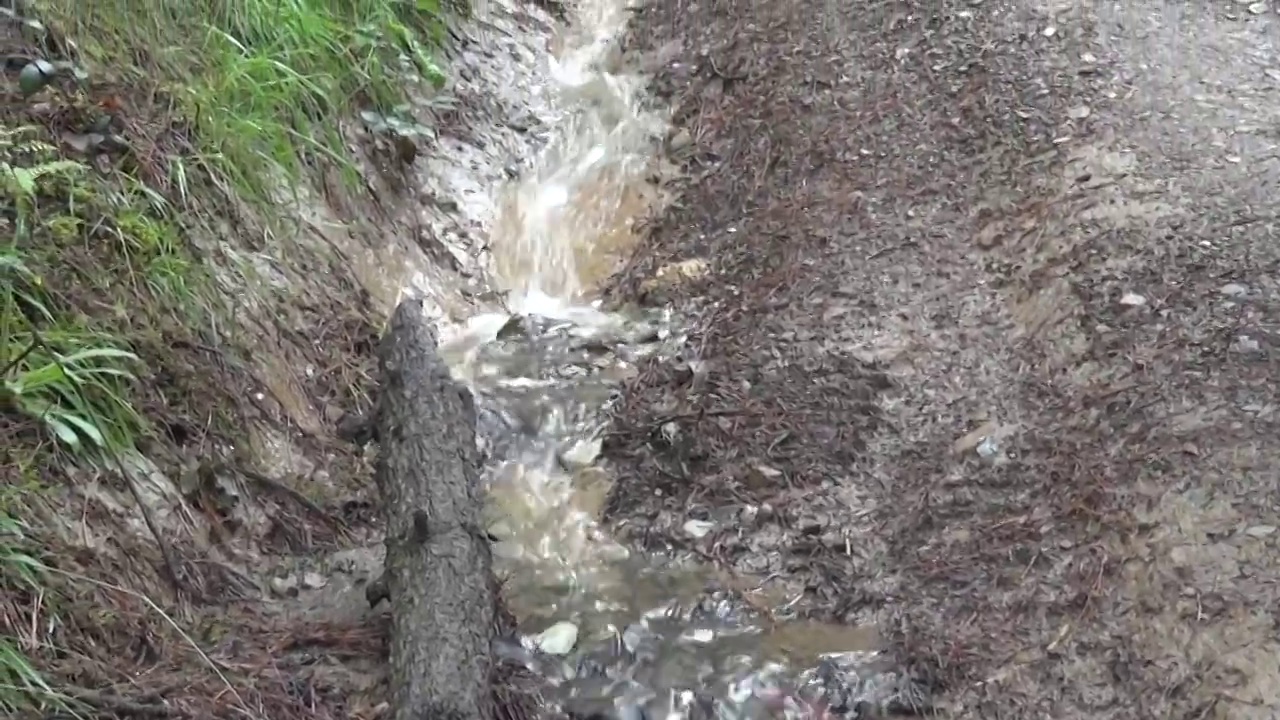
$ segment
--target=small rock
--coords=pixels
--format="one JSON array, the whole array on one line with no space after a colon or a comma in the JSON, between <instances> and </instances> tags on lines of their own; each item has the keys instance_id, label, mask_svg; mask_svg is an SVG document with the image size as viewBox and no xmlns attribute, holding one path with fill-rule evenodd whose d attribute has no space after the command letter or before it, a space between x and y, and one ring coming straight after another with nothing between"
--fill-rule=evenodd
<instances>
[{"instance_id":1,"label":"small rock","mask_svg":"<svg viewBox=\"0 0 1280 720\"><path fill-rule=\"evenodd\" d=\"M704 537L714 529L715 524L709 521L699 520L694 519L686 522L683 527L684 531L689 535L695 538L700 539Z\"/></svg>"},{"instance_id":2,"label":"small rock","mask_svg":"<svg viewBox=\"0 0 1280 720\"><path fill-rule=\"evenodd\" d=\"M680 428L677 422L673 421L669 421L662 426L660 430L663 440L670 445L675 445L681 435Z\"/></svg>"},{"instance_id":3,"label":"small rock","mask_svg":"<svg viewBox=\"0 0 1280 720\"><path fill-rule=\"evenodd\" d=\"M1086 52L1080 56L1080 60L1084 63L1092 65L1097 63L1098 61L1097 57L1091 53Z\"/></svg>"},{"instance_id":4,"label":"small rock","mask_svg":"<svg viewBox=\"0 0 1280 720\"><path fill-rule=\"evenodd\" d=\"M1261 345L1256 339L1243 334L1236 337L1231 348L1240 353L1255 353L1261 351Z\"/></svg>"},{"instance_id":5,"label":"small rock","mask_svg":"<svg viewBox=\"0 0 1280 720\"><path fill-rule=\"evenodd\" d=\"M276 594L283 597L291 597L296 595L298 591L298 582L296 577L291 576L287 577L276 577L272 578L270 583L272 591Z\"/></svg>"},{"instance_id":6,"label":"small rock","mask_svg":"<svg viewBox=\"0 0 1280 720\"><path fill-rule=\"evenodd\" d=\"M301 581L301 586L306 589L318 589L323 587L328 584L328 578L321 574L316 572L308 572L303 574Z\"/></svg>"},{"instance_id":7,"label":"small rock","mask_svg":"<svg viewBox=\"0 0 1280 720\"><path fill-rule=\"evenodd\" d=\"M52 64L42 59L37 59L23 67L19 74L19 88L23 95L30 95L44 88L56 72Z\"/></svg>"},{"instance_id":8,"label":"small rock","mask_svg":"<svg viewBox=\"0 0 1280 720\"><path fill-rule=\"evenodd\" d=\"M1068 116L1073 119L1077 120L1081 120L1089 117L1091 113L1091 109L1085 105L1079 105L1068 110Z\"/></svg>"},{"instance_id":9,"label":"small rock","mask_svg":"<svg viewBox=\"0 0 1280 720\"><path fill-rule=\"evenodd\" d=\"M1276 532L1276 526L1264 525L1257 525L1249 528L1244 532L1251 537L1260 538L1266 537Z\"/></svg>"},{"instance_id":10,"label":"small rock","mask_svg":"<svg viewBox=\"0 0 1280 720\"><path fill-rule=\"evenodd\" d=\"M535 637L534 641L539 649L547 654L561 656L567 655L574 647L578 638L579 628L573 623L565 621L554 624Z\"/></svg>"},{"instance_id":11,"label":"small rock","mask_svg":"<svg viewBox=\"0 0 1280 720\"><path fill-rule=\"evenodd\" d=\"M561 451L559 458L562 465L571 472L581 470L590 466L600 454L602 447L602 441L599 437L577 441L567 448Z\"/></svg>"},{"instance_id":12,"label":"small rock","mask_svg":"<svg viewBox=\"0 0 1280 720\"><path fill-rule=\"evenodd\" d=\"M999 425L992 421L988 421L983 423L972 431L954 441L952 451L958 455L963 454L976 449L979 445L996 431Z\"/></svg>"},{"instance_id":13,"label":"small rock","mask_svg":"<svg viewBox=\"0 0 1280 720\"><path fill-rule=\"evenodd\" d=\"M715 632L707 628L694 628L685 631L681 636L682 640L699 644L709 644L715 640Z\"/></svg>"},{"instance_id":14,"label":"small rock","mask_svg":"<svg viewBox=\"0 0 1280 720\"><path fill-rule=\"evenodd\" d=\"M1235 283L1230 283L1221 287L1219 291L1222 294L1231 297L1237 297L1245 295L1248 293L1248 288L1242 285Z\"/></svg>"},{"instance_id":15,"label":"small rock","mask_svg":"<svg viewBox=\"0 0 1280 720\"><path fill-rule=\"evenodd\" d=\"M1057 28L1053 26L1048 26L1042 30L1042 35L1047 38L1053 38L1057 33Z\"/></svg>"},{"instance_id":16,"label":"small rock","mask_svg":"<svg viewBox=\"0 0 1280 720\"><path fill-rule=\"evenodd\" d=\"M1251 14L1258 15L1265 13L1268 8L1267 3L1263 2L1256 2L1248 5L1248 10Z\"/></svg>"},{"instance_id":17,"label":"small rock","mask_svg":"<svg viewBox=\"0 0 1280 720\"><path fill-rule=\"evenodd\" d=\"M691 145L693 141L690 133L684 129L679 129L670 139L668 145L668 152L677 152Z\"/></svg>"},{"instance_id":18,"label":"small rock","mask_svg":"<svg viewBox=\"0 0 1280 720\"><path fill-rule=\"evenodd\" d=\"M523 548L518 542L511 540L502 540L492 544L491 551L495 557L508 560L518 560L523 556L524 552Z\"/></svg>"},{"instance_id":19,"label":"small rock","mask_svg":"<svg viewBox=\"0 0 1280 720\"><path fill-rule=\"evenodd\" d=\"M1147 301L1144 296L1131 292L1125 294L1120 300L1120 304L1133 307L1144 305Z\"/></svg>"}]
</instances>

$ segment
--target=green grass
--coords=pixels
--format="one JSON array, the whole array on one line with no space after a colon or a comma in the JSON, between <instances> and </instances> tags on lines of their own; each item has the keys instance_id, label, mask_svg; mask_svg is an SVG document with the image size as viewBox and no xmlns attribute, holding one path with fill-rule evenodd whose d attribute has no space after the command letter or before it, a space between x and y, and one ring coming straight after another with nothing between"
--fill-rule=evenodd
<instances>
[{"instance_id":1,"label":"green grass","mask_svg":"<svg viewBox=\"0 0 1280 720\"><path fill-rule=\"evenodd\" d=\"M28 502L43 489L39 478L52 462L101 461L131 449L147 428L131 397L139 361L128 343L129 328L148 316L186 312L198 275L177 241L180 235L164 213L160 199L123 178L94 175L79 163L62 157L40 128L4 126L0 128L0 225L6 236L0 243L0 446L4 447L0 492L0 599L42 597L46 611L56 594L47 582L38 547L22 517ZM68 708L67 699L47 684L9 631L0 635L0 709L7 717ZM14 608L0 604L6 622L12 624Z\"/></svg>"},{"instance_id":2,"label":"green grass","mask_svg":"<svg viewBox=\"0 0 1280 720\"><path fill-rule=\"evenodd\" d=\"M131 446L143 423L126 398L126 384L133 379L130 367L138 360L103 324L95 322L47 283L43 272L76 255L74 244L101 242L93 226L102 220L101 192L91 190L82 165L59 157L54 147L38 139L39 131L31 127L0 130L0 181L6 221L14 229L6 246L0 247L0 391L0 409L28 417L69 452L109 452ZM122 244L146 245L155 239L129 234ZM146 253L147 261L170 265L165 256ZM170 283L166 275L156 273L157 283Z\"/></svg>"},{"instance_id":3,"label":"green grass","mask_svg":"<svg viewBox=\"0 0 1280 720\"><path fill-rule=\"evenodd\" d=\"M247 199L270 203L281 188L297 182L308 163L323 159L350 172L347 150L338 132L338 123L364 109L396 121L407 115L408 89L436 86L445 78L431 54L444 32L439 0L95 0L42 0L41 12L50 24L74 39L95 72L111 74L135 86L154 85L176 100L180 113L194 123L201 159Z\"/></svg>"},{"instance_id":4,"label":"green grass","mask_svg":"<svg viewBox=\"0 0 1280 720\"><path fill-rule=\"evenodd\" d=\"M349 180L357 180L340 126L359 117L376 131L429 133L414 122L407 102L440 86L444 77L432 54L445 33L439 0L34 0L33 32L46 26L73 43L73 57L88 73L94 92L57 101L87 117L53 131L83 132L102 116L102 89L119 96L110 112L134 131L140 123L164 129L171 121L195 148L177 155L135 145L135 158L166 181L163 196L136 176L97 172L57 150L49 133L10 108L0 129L0 442L4 473L0 476L0 625L0 712L9 717L73 710L75 704L38 670L42 656L24 654L24 621L15 623L12 610L39 598L46 613L57 606L57 583L50 583L43 560L48 551L23 519L58 463L97 462L132 450L150 432L138 380L173 338L169 327L197 327L220 314L217 292L183 232L185 228L218 226L207 214L229 201L256 204L266 232L275 225L271 207L318 164L340 169Z\"/></svg>"}]
</instances>

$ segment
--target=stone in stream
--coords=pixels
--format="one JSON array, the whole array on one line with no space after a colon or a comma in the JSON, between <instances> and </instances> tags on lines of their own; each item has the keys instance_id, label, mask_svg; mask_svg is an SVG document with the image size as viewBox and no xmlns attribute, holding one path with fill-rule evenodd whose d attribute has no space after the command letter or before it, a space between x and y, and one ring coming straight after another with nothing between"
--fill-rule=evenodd
<instances>
[{"instance_id":1,"label":"stone in stream","mask_svg":"<svg viewBox=\"0 0 1280 720\"><path fill-rule=\"evenodd\" d=\"M572 622L559 622L539 634L534 640L538 648L544 653L561 656L569 654L577 642L578 636L578 627Z\"/></svg>"}]
</instances>

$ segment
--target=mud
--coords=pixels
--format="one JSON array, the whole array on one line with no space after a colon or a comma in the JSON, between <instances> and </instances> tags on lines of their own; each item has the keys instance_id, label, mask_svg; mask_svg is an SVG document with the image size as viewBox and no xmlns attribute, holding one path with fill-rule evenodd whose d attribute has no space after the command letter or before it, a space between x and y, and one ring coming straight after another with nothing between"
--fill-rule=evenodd
<instances>
[{"instance_id":1,"label":"mud","mask_svg":"<svg viewBox=\"0 0 1280 720\"><path fill-rule=\"evenodd\" d=\"M733 0L689 0L638 12L629 52L652 58L658 94L676 102L678 128L668 141L688 173L673 210L654 221L646 245L610 290L615 301L669 302L702 319L683 363L646 365L630 389L605 452L619 475L608 514L625 535L652 548L690 550L789 598L797 614L878 629L898 662L941 691L940 709L957 717L1270 717L1279 703L1273 627L1276 509L1268 502L1280 453L1276 438L1278 222L1265 197L1280 171L1274 126L1280 81L1274 58L1277 17L1268 3L1045 3L1029 1L770 4ZM678 262L706 263L708 272L656 287L650 280ZM715 529L697 539L682 530L690 518L712 522Z\"/></svg>"}]
</instances>

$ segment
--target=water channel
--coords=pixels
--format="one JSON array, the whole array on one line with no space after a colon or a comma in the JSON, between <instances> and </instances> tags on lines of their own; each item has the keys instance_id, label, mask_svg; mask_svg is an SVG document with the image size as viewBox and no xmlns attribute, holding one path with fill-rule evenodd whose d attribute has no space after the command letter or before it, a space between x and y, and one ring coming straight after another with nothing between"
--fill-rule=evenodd
<instances>
[{"instance_id":1,"label":"water channel","mask_svg":"<svg viewBox=\"0 0 1280 720\"><path fill-rule=\"evenodd\" d=\"M508 600L527 634L498 648L506 660L522 663L551 680L558 701L579 714L626 718L855 716L864 702L882 706L901 694L896 675L875 670L877 655L870 633L800 622L771 623L731 594L707 590L723 584L714 569L673 558L642 557L614 541L599 520L611 479L598 459L606 409L642 357L675 351L683 340L679 319L666 312L624 314L604 311L593 295L635 241L634 224L663 200L649 181L666 120L644 105L644 78L627 72L617 47L629 14L623 0L582 0L554 46L556 126L532 169L497 191L498 216L490 238L492 283L507 293L508 312L473 316L441 346L442 356L477 395L480 443L489 459L487 521Z\"/></svg>"}]
</instances>

